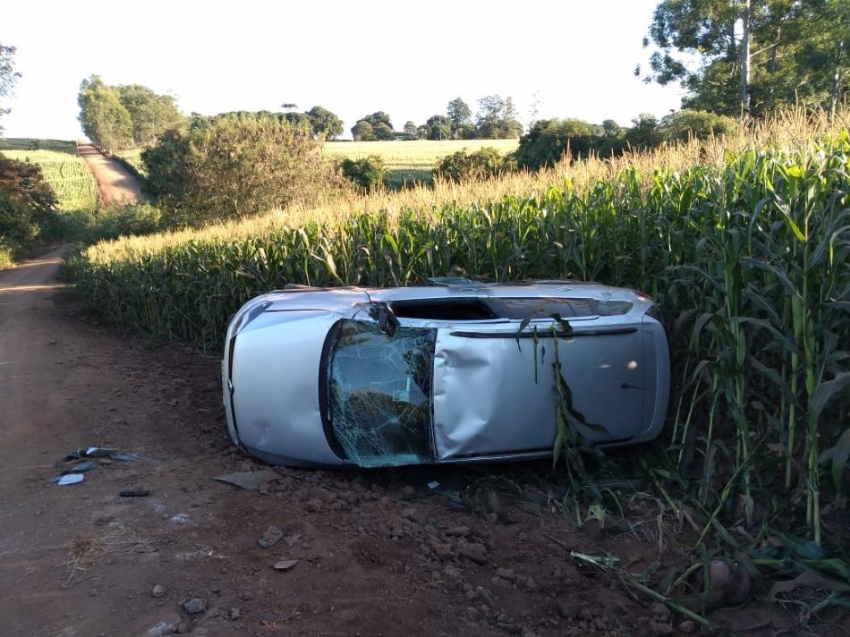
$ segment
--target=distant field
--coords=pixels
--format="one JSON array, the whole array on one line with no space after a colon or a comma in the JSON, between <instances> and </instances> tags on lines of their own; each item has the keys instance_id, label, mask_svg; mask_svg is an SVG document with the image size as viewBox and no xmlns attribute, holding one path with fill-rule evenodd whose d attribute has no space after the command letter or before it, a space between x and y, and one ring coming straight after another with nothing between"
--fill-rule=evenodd
<instances>
[{"instance_id":1,"label":"distant field","mask_svg":"<svg viewBox=\"0 0 850 637\"><path fill-rule=\"evenodd\" d=\"M430 183L432 171L442 158L462 150L473 152L488 147L494 148L502 155L515 151L518 145L518 140L444 140L440 141L418 140L413 141L345 142L329 142L325 144L324 150L330 157L340 160L345 158L359 159L374 155L381 157L387 170L386 177L387 184L392 188L400 187L407 183L417 182Z\"/></svg>"},{"instance_id":2,"label":"distant field","mask_svg":"<svg viewBox=\"0 0 850 637\"><path fill-rule=\"evenodd\" d=\"M89 211L96 209L98 204L96 183L82 158L77 153L75 142L52 140L18 139L2 139L0 143L0 152L11 159L33 163L39 165L46 180L51 185L59 200L59 210L70 211L84 210Z\"/></svg>"}]
</instances>

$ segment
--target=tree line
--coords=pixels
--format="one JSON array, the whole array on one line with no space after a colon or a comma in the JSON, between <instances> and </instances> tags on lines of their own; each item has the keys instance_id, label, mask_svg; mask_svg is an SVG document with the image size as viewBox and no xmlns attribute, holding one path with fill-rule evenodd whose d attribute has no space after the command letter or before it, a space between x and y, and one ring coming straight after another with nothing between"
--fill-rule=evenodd
<instances>
[{"instance_id":1,"label":"tree line","mask_svg":"<svg viewBox=\"0 0 850 637\"><path fill-rule=\"evenodd\" d=\"M522 133L523 127L519 120L518 113L511 97L503 98L499 95L493 94L479 99L479 108L474 118L470 107L460 96L449 102L445 114L434 114L424 124L418 125L409 119L400 132L394 129L389 115L381 111L362 117L351 129L352 136L355 141L368 141L406 139L448 140L455 139L518 139Z\"/></svg>"}]
</instances>

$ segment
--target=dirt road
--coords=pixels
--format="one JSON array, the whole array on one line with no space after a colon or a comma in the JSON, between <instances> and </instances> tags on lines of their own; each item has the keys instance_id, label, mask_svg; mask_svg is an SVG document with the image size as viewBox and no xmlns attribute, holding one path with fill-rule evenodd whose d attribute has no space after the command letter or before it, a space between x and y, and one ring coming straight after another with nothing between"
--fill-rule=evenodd
<instances>
[{"instance_id":1,"label":"dirt road","mask_svg":"<svg viewBox=\"0 0 850 637\"><path fill-rule=\"evenodd\" d=\"M115 205L139 203L142 199L141 189L138 179L124 166L101 153L95 146L89 143L77 142L78 153L86 162L98 183L101 204L105 207Z\"/></svg>"},{"instance_id":2,"label":"dirt road","mask_svg":"<svg viewBox=\"0 0 850 637\"><path fill-rule=\"evenodd\" d=\"M146 349L144 342L98 325L77 306L72 294L56 282L59 251L0 275L0 637L150 637L178 633L214 636L343 636L522 635L526 636L687 634L695 628L660 604L634 599L617 578L570 556L570 550L598 556L613 555L639 573L659 558L655 520L658 510L650 497L643 517L630 508L630 525L607 533L572 530L557 511L545 464L456 470L322 472L268 468L242 457L225 435L217 357L203 357L179 345ZM717 624L751 628L741 634L766 636L793 627L782 613L752 606L711 616ZM245 490L212 479L223 474L246 471L263 479L258 490ZM50 480L80 465L83 482L62 486ZM105 457L68 458L90 447L116 450ZM265 548L258 540L277 538ZM677 559L671 550L662 559Z\"/></svg>"}]
</instances>

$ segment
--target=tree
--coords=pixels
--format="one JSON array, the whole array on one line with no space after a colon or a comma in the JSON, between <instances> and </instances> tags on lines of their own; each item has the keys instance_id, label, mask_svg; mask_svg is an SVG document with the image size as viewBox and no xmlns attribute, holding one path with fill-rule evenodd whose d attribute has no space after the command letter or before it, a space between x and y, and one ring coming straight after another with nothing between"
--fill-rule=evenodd
<instances>
[{"instance_id":1,"label":"tree","mask_svg":"<svg viewBox=\"0 0 850 637\"><path fill-rule=\"evenodd\" d=\"M379 122L373 125L373 130L376 138L381 141L390 141L395 140L395 135L391 127L383 122Z\"/></svg>"},{"instance_id":2,"label":"tree","mask_svg":"<svg viewBox=\"0 0 850 637\"><path fill-rule=\"evenodd\" d=\"M451 101L447 107L447 116L451 123L453 137L458 138L457 132L472 124L472 113L470 107L459 97Z\"/></svg>"},{"instance_id":3,"label":"tree","mask_svg":"<svg viewBox=\"0 0 850 637\"><path fill-rule=\"evenodd\" d=\"M701 139L707 139L713 136L721 136L734 133L739 129L738 121L730 117L703 111L682 110L666 116L661 120L659 127L663 140L668 142L687 141L692 138Z\"/></svg>"},{"instance_id":4,"label":"tree","mask_svg":"<svg viewBox=\"0 0 850 637\"><path fill-rule=\"evenodd\" d=\"M375 141L377 138L371 124L365 120L360 120L352 127L351 131L354 141Z\"/></svg>"},{"instance_id":5,"label":"tree","mask_svg":"<svg viewBox=\"0 0 850 637\"><path fill-rule=\"evenodd\" d=\"M517 165L532 170L537 170L545 166L554 166L568 151L573 159L586 158L594 147L594 136L589 124L579 119L549 119L537 121L526 134L520 138L519 145L514 154Z\"/></svg>"},{"instance_id":6,"label":"tree","mask_svg":"<svg viewBox=\"0 0 850 637\"><path fill-rule=\"evenodd\" d=\"M745 114L759 116L788 104L802 104L810 108L832 108L847 94L850 81L850 57L845 50L850 39L850 3L842 0L664 0L656 7L645 46L652 44L658 49L651 54L645 80L664 85L677 82L689 92L682 102L682 107L734 116Z\"/></svg>"},{"instance_id":7,"label":"tree","mask_svg":"<svg viewBox=\"0 0 850 637\"><path fill-rule=\"evenodd\" d=\"M320 106L314 106L307 112L312 128L315 137L330 140L342 134L343 130L343 121L336 115L330 111Z\"/></svg>"},{"instance_id":8,"label":"tree","mask_svg":"<svg viewBox=\"0 0 850 637\"><path fill-rule=\"evenodd\" d=\"M489 95L479 100L479 108L476 118L477 137L484 139L514 139L520 137L523 128L518 119L518 114L511 97L504 99L497 95Z\"/></svg>"},{"instance_id":9,"label":"tree","mask_svg":"<svg viewBox=\"0 0 850 637\"><path fill-rule=\"evenodd\" d=\"M0 98L13 95L14 87L21 74L14 70L14 56L17 49L13 46L7 46L0 43ZM4 108L0 105L0 117L8 113L9 109ZM4 130L0 125L0 135Z\"/></svg>"},{"instance_id":10,"label":"tree","mask_svg":"<svg viewBox=\"0 0 850 637\"><path fill-rule=\"evenodd\" d=\"M120 149L131 147L133 142L133 123L130 113L121 102L120 93L115 89L106 85L99 76L94 75L82 82L78 98L80 109L79 121L85 134L93 143L109 152Z\"/></svg>"},{"instance_id":11,"label":"tree","mask_svg":"<svg viewBox=\"0 0 850 637\"><path fill-rule=\"evenodd\" d=\"M129 113L132 124L132 131L133 145L145 147L154 143L157 137L167 130L180 127L186 125L186 118L180 113L172 96L159 95L150 89L140 85L117 86L119 101Z\"/></svg>"},{"instance_id":12,"label":"tree","mask_svg":"<svg viewBox=\"0 0 850 637\"><path fill-rule=\"evenodd\" d=\"M391 131L393 128L389 114L379 111L372 114L366 116L361 120L368 122L373 128L381 124L385 124Z\"/></svg>"},{"instance_id":13,"label":"tree","mask_svg":"<svg viewBox=\"0 0 850 637\"><path fill-rule=\"evenodd\" d=\"M642 113L636 119L632 120L633 127L628 130L626 134L626 143L634 150L644 150L653 148L659 145L662 139L658 121L654 115L646 113Z\"/></svg>"},{"instance_id":14,"label":"tree","mask_svg":"<svg viewBox=\"0 0 850 637\"><path fill-rule=\"evenodd\" d=\"M426 123L422 128L423 137L430 140L443 140L452 138L452 125L451 121L447 116L441 115L434 115L428 119Z\"/></svg>"},{"instance_id":15,"label":"tree","mask_svg":"<svg viewBox=\"0 0 850 637\"><path fill-rule=\"evenodd\" d=\"M142 159L148 175L144 190L161 209L166 223L176 226L197 226L206 222L248 216L286 205L297 199L311 199L337 184L333 166L323 157L320 141L315 140L309 125L294 125L281 114L263 113L230 113L208 118L196 117L186 133L172 130L162 136L157 145L143 152Z\"/></svg>"},{"instance_id":16,"label":"tree","mask_svg":"<svg viewBox=\"0 0 850 637\"><path fill-rule=\"evenodd\" d=\"M404 127L404 131L406 135L409 139L414 140L419 137L419 132L418 128L414 122L409 120L405 123Z\"/></svg>"}]
</instances>

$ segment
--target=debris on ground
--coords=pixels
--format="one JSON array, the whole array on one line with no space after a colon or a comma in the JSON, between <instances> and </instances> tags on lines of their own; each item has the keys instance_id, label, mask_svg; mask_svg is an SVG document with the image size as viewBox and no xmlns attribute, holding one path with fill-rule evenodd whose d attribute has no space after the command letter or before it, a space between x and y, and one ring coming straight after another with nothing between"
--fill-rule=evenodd
<instances>
[{"instance_id":1,"label":"debris on ground","mask_svg":"<svg viewBox=\"0 0 850 637\"><path fill-rule=\"evenodd\" d=\"M263 548L269 548L278 542L283 537L283 532L278 526L270 525L258 540L259 546Z\"/></svg>"},{"instance_id":2,"label":"debris on ground","mask_svg":"<svg viewBox=\"0 0 850 637\"><path fill-rule=\"evenodd\" d=\"M290 570L298 564L299 560L280 560L274 564L274 570L281 571L285 572Z\"/></svg>"},{"instance_id":3,"label":"debris on ground","mask_svg":"<svg viewBox=\"0 0 850 637\"><path fill-rule=\"evenodd\" d=\"M256 471L247 471L228 474L213 477L212 479L221 482L233 485L245 490L254 491L258 490L269 482L281 478L277 472L270 470L258 470Z\"/></svg>"},{"instance_id":4,"label":"debris on ground","mask_svg":"<svg viewBox=\"0 0 850 637\"><path fill-rule=\"evenodd\" d=\"M121 497L146 497L150 495L150 491L147 489L130 489L126 490L121 490L118 495Z\"/></svg>"},{"instance_id":5,"label":"debris on ground","mask_svg":"<svg viewBox=\"0 0 850 637\"><path fill-rule=\"evenodd\" d=\"M84 475L77 473L70 473L62 476L56 479L56 483L60 486L64 486L69 485L80 483L84 480Z\"/></svg>"}]
</instances>

